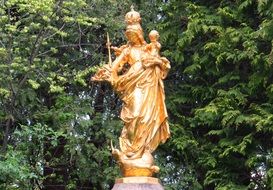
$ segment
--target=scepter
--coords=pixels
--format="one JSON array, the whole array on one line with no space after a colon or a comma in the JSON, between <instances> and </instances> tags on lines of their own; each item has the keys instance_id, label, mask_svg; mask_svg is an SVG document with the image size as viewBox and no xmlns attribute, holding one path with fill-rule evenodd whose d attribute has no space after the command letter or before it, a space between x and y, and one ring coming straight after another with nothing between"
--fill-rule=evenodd
<instances>
[{"instance_id":1,"label":"scepter","mask_svg":"<svg viewBox=\"0 0 273 190\"><path fill-rule=\"evenodd\" d=\"M108 32L107 33L107 45L106 43L107 46L109 59L109 63L108 63L110 67L112 67L112 63L111 52L110 47L111 45Z\"/></svg>"}]
</instances>

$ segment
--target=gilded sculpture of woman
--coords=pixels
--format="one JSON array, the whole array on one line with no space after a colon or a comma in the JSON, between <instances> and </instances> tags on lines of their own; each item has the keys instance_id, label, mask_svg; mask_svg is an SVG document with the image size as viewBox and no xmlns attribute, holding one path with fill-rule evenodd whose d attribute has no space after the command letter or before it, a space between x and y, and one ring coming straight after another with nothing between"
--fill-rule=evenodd
<instances>
[{"instance_id":1,"label":"gilded sculpture of woman","mask_svg":"<svg viewBox=\"0 0 273 190\"><path fill-rule=\"evenodd\" d=\"M140 23L141 19L139 13L133 10L127 13L125 18L127 25L125 34L129 42L119 48L113 48L116 52L117 57L111 65L107 65L100 69L92 79L94 81L100 81L105 80L110 82L115 90L119 95L123 102L122 110L120 116L124 124L123 130L119 139L120 150L113 148L112 152L120 165L124 176L150 176L159 169L153 162L153 158L151 154L162 141L163 144L170 135L169 126L167 120L167 113L165 103L165 95L164 91L163 80L166 76L170 67L169 61L165 58L159 55L160 45L157 41L159 36L156 31L152 31L150 37L151 43L147 44L144 39L142 29ZM127 72L119 74L125 64L129 64L129 68Z\"/></svg>"}]
</instances>

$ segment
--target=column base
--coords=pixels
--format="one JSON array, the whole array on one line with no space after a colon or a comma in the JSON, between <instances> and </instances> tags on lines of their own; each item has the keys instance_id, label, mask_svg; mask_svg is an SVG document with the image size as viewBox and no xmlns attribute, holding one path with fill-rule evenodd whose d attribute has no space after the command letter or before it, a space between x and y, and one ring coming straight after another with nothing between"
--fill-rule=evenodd
<instances>
[{"instance_id":1,"label":"column base","mask_svg":"<svg viewBox=\"0 0 273 190\"><path fill-rule=\"evenodd\" d=\"M164 189L157 178L149 177L126 177L122 178L116 179L114 187L113 186L112 190L164 190Z\"/></svg>"}]
</instances>

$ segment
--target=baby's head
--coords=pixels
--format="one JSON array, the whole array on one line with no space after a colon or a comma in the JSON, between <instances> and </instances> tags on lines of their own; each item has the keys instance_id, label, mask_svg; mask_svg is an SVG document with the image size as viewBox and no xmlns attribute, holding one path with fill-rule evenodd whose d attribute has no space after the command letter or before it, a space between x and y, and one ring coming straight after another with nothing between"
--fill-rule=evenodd
<instances>
[{"instance_id":1,"label":"baby's head","mask_svg":"<svg viewBox=\"0 0 273 190\"><path fill-rule=\"evenodd\" d=\"M152 30L149 34L149 38L151 42L154 42L158 41L159 37L159 34L156 30Z\"/></svg>"}]
</instances>

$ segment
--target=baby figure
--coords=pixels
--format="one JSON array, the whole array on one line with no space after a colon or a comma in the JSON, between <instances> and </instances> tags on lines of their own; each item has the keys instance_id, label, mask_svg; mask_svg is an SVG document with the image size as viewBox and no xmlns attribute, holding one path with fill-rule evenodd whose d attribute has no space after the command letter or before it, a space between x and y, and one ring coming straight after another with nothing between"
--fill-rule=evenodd
<instances>
[{"instance_id":1,"label":"baby figure","mask_svg":"<svg viewBox=\"0 0 273 190\"><path fill-rule=\"evenodd\" d=\"M161 44L158 42L159 38L159 34L156 30L152 30L149 34L150 43L145 46L145 50L147 53L145 57L143 59L143 65L146 69L147 68L154 65L154 63L162 62L159 65L159 67L166 72L162 72L162 76L160 77L164 78L166 77L169 70L171 68L170 63L165 57L161 57L160 54Z\"/></svg>"},{"instance_id":2,"label":"baby figure","mask_svg":"<svg viewBox=\"0 0 273 190\"><path fill-rule=\"evenodd\" d=\"M147 45L146 48L150 53L151 55L156 57L160 57L160 53L161 45L158 41L159 37L159 33L155 30L152 30L149 34L150 44Z\"/></svg>"},{"instance_id":3,"label":"baby figure","mask_svg":"<svg viewBox=\"0 0 273 190\"><path fill-rule=\"evenodd\" d=\"M144 51L146 52L146 56L144 56L142 62L143 60L143 66L146 68L152 66L157 61L155 60L161 59L160 54L161 45L158 41L159 37L159 33L155 30L152 30L149 34L150 43L146 45Z\"/></svg>"}]
</instances>

